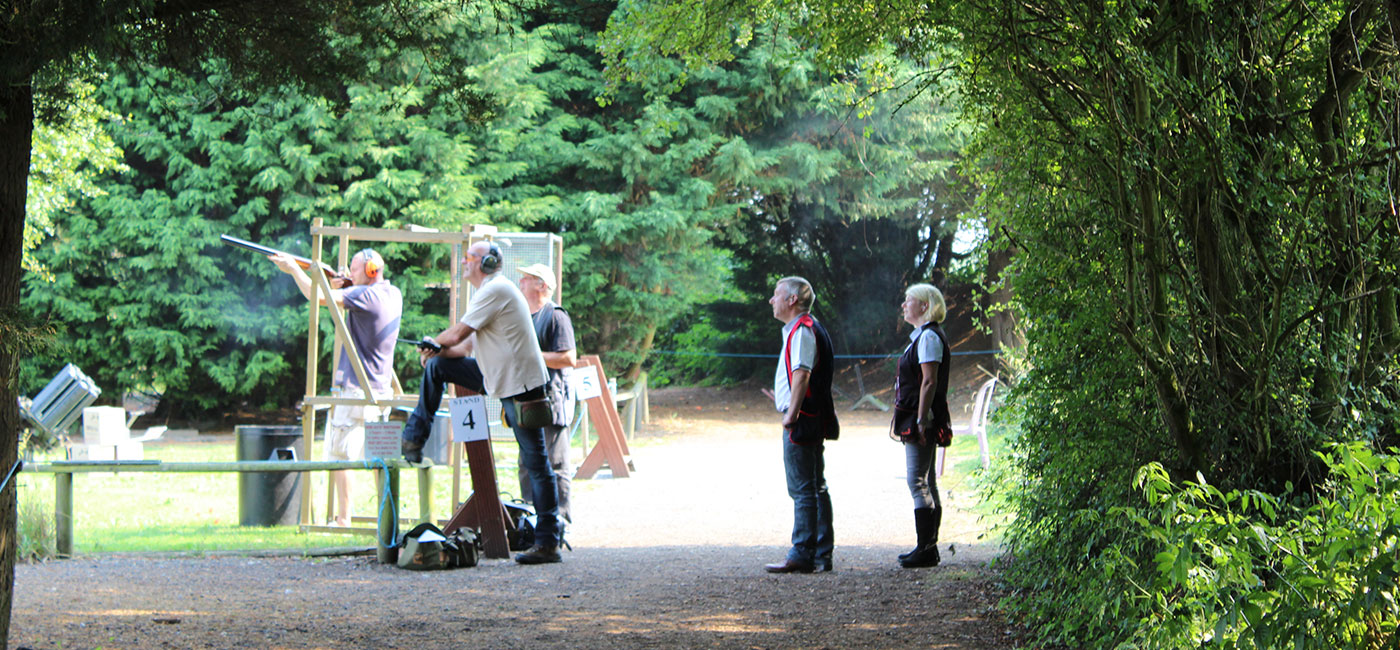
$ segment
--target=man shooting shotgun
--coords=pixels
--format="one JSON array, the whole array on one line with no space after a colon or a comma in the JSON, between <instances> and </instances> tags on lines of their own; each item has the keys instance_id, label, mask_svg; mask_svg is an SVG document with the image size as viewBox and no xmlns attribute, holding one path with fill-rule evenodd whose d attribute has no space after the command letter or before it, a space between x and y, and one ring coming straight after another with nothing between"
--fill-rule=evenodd
<instances>
[{"instance_id":1,"label":"man shooting shotgun","mask_svg":"<svg viewBox=\"0 0 1400 650\"><path fill-rule=\"evenodd\" d=\"M284 255L303 270L310 270L314 264L318 264L321 270L330 282L332 288L342 289L352 285L353 281L348 272L337 272L329 266L323 263L316 263L308 258L288 254L278 250L228 235L221 235L220 239L226 244L242 248L271 257L279 255Z\"/></svg>"},{"instance_id":2,"label":"man shooting shotgun","mask_svg":"<svg viewBox=\"0 0 1400 650\"><path fill-rule=\"evenodd\" d=\"M332 381L332 395L360 400L371 393L379 397L389 397L393 391L393 351L399 331L402 311L402 294L385 276L388 271L383 257L371 248L356 252L345 275L346 283L331 289L328 295L316 293L320 306L333 305L345 310L348 334L361 358L369 385L362 387L349 358L349 346L343 347ZM326 460L364 460L364 422L387 420L388 409L375 406L336 404L326 423L325 446ZM313 295L312 278L305 273L313 261L223 235L225 242L264 254L280 269L291 277L304 297L311 299ZM332 485L338 497L334 524L347 527L351 521L349 483L345 470L331 472ZM322 263L321 269L327 276L334 277L331 269Z\"/></svg>"}]
</instances>

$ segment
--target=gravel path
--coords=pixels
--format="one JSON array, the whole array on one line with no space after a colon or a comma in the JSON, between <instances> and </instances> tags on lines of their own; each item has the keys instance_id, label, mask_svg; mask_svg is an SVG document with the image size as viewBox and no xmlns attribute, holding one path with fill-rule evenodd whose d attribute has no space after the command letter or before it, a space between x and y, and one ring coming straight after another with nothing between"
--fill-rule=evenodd
<instances>
[{"instance_id":1,"label":"gravel path","mask_svg":"<svg viewBox=\"0 0 1400 650\"><path fill-rule=\"evenodd\" d=\"M791 525L791 505L783 484L776 418L770 411L721 398L700 400L680 391L657 397L649 432L631 445L637 472L630 478L576 482L576 522L568 533L574 548L561 564L527 567L503 560L485 560L476 568L426 574L403 571L360 556L321 559L232 557L190 558L95 556L18 567L9 646L31 648L436 648L440 647L629 648L713 647L736 648L904 648L999 649L1015 647L1015 640L994 609L993 574L985 568L997 549L977 540L985 525L967 510L974 502L956 476L945 477L944 565L933 569L901 570L893 559L914 541L900 448L885 436L886 415L869 412L843 414L843 440L828 445L827 463L837 530L836 572L810 575L767 575L761 565L782 559Z\"/></svg>"}]
</instances>

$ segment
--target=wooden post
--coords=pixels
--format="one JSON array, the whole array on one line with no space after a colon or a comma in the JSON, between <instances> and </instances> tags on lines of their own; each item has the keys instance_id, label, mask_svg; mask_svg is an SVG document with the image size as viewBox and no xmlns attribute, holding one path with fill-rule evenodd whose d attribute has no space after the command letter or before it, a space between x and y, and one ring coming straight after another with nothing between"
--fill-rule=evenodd
<instances>
[{"instance_id":1,"label":"wooden post","mask_svg":"<svg viewBox=\"0 0 1400 650\"><path fill-rule=\"evenodd\" d=\"M379 510L377 542L377 558L380 563L392 564L397 562L397 549L395 545L398 533L398 522L399 482L400 474L397 468L375 470L382 478L381 489L378 490L378 498ZM387 483L387 490L382 487Z\"/></svg>"},{"instance_id":2,"label":"wooden post","mask_svg":"<svg viewBox=\"0 0 1400 650\"><path fill-rule=\"evenodd\" d=\"M432 522L432 509L431 505L432 493L431 473L429 467L423 467L418 469L418 480L419 500L420 508L419 523Z\"/></svg>"},{"instance_id":3,"label":"wooden post","mask_svg":"<svg viewBox=\"0 0 1400 650\"><path fill-rule=\"evenodd\" d=\"M638 403L638 398L635 392L628 400L622 411L621 418L623 424L625 439L629 442L633 440L635 435Z\"/></svg>"},{"instance_id":4,"label":"wooden post","mask_svg":"<svg viewBox=\"0 0 1400 650\"><path fill-rule=\"evenodd\" d=\"M485 557L503 559L509 557L509 543L506 533L504 508L500 501L493 458L489 439L463 443L472 481L473 493L456 511L443 530L448 534L463 526L476 528L480 531Z\"/></svg>"},{"instance_id":5,"label":"wooden post","mask_svg":"<svg viewBox=\"0 0 1400 650\"><path fill-rule=\"evenodd\" d=\"M649 424L650 420L649 409L649 396L648 375L646 371L642 371L639 376L637 386L634 390L638 395L637 399L641 400L640 413L641 423L645 424Z\"/></svg>"},{"instance_id":6,"label":"wooden post","mask_svg":"<svg viewBox=\"0 0 1400 650\"><path fill-rule=\"evenodd\" d=\"M57 556L63 558L71 557L73 553L73 477L72 473L60 473L55 475L55 536Z\"/></svg>"}]
</instances>

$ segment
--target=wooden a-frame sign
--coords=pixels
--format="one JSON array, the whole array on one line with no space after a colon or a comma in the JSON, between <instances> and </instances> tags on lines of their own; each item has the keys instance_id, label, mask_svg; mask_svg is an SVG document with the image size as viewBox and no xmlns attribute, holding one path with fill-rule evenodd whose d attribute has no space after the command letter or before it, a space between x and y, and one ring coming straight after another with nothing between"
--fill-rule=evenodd
<instances>
[{"instance_id":1,"label":"wooden a-frame sign","mask_svg":"<svg viewBox=\"0 0 1400 650\"><path fill-rule=\"evenodd\" d=\"M510 558L510 551L505 522L506 514L499 496L499 491L490 437L483 440L464 442L463 446L472 483L472 494L454 513L443 528L444 533L449 534L463 526L477 529L480 533L485 557L496 559ZM476 394L460 386L456 386L456 394L460 396Z\"/></svg>"},{"instance_id":2,"label":"wooden a-frame sign","mask_svg":"<svg viewBox=\"0 0 1400 650\"><path fill-rule=\"evenodd\" d=\"M588 355L581 358L578 368L584 372L595 372L602 395L585 400L590 419L596 426L598 440L576 472L575 479L582 480L592 478L596 472L605 465L609 467L614 478L626 478L635 470L627 443L623 434L622 424L609 389L600 359L597 355Z\"/></svg>"}]
</instances>

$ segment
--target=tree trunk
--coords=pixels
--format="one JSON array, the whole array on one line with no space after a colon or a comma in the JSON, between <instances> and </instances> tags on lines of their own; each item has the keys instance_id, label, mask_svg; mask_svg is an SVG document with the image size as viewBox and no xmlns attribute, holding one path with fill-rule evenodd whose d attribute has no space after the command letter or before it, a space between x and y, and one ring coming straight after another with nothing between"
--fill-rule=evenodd
<instances>
[{"instance_id":1,"label":"tree trunk","mask_svg":"<svg viewBox=\"0 0 1400 650\"><path fill-rule=\"evenodd\" d=\"M21 275L22 243L33 125L33 95L31 86L0 87L0 319L17 320ZM0 480L9 473L18 460L19 413L17 403L17 384L18 350L17 341L0 341ZM12 601L17 543L17 480L12 476L0 491L0 650L7 647Z\"/></svg>"},{"instance_id":2,"label":"tree trunk","mask_svg":"<svg viewBox=\"0 0 1400 650\"><path fill-rule=\"evenodd\" d=\"M655 324L650 324L643 339L640 343L638 348L641 355L640 359L629 367L625 372L622 379L622 383L632 384L637 381L641 374L642 368L647 356L652 349L657 328Z\"/></svg>"},{"instance_id":3,"label":"tree trunk","mask_svg":"<svg viewBox=\"0 0 1400 650\"><path fill-rule=\"evenodd\" d=\"M986 271L986 286L992 289L984 299L984 310L989 319L994 347L999 352L1004 349L1023 349L1025 344L1024 334L1019 327L1014 312L1011 308L1012 291L1004 275L1017 251L1004 241L1001 245L993 245L988 254L988 263ZM998 355L996 361L997 372L1005 378L1004 357Z\"/></svg>"}]
</instances>

